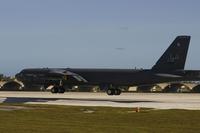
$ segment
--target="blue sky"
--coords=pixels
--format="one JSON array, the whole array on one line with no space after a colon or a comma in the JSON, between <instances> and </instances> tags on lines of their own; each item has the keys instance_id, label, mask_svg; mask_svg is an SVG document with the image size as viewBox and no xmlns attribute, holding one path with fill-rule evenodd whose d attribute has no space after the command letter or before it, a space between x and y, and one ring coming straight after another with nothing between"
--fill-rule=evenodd
<instances>
[{"instance_id":1,"label":"blue sky","mask_svg":"<svg viewBox=\"0 0 200 133\"><path fill-rule=\"evenodd\" d=\"M157 60L177 35L192 35L191 43L186 64L186 69L200 69L200 63L198 63L200 52L200 1L196 0L166 0L153 0L149 1L145 0L0 0L0 7L0 73L8 75L13 75L24 68L31 67L87 67L92 68L96 67L101 68L135 68L133 67L151 68Z\"/></svg>"}]
</instances>

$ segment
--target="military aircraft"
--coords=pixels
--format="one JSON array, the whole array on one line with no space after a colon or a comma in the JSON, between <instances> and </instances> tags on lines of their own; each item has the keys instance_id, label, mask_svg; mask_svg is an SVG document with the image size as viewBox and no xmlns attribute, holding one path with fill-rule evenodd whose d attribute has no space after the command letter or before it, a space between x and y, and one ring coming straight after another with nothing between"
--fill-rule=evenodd
<instances>
[{"instance_id":1,"label":"military aircraft","mask_svg":"<svg viewBox=\"0 0 200 133\"><path fill-rule=\"evenodd\" d=\"M178 36L172 43L156 63L151 69L107 69L73 68L41 68L23 69L20 73L16 74L16 78L20 81L27 85L40 85L46 88L51 85L54 87L51 90L52 93L64 93L68 88L69 90L72 86L89 85L98 85L101 89L106 91L108 95L120 95L121 91L120 87L125 86L129 87L130 86L151 85L151 84L168 82L177 81L188 81L192 80L192 81L200 79L200 71L190 70L184 70L188 49L190 41L190 36Z\"/></svg>"}]
</instances>

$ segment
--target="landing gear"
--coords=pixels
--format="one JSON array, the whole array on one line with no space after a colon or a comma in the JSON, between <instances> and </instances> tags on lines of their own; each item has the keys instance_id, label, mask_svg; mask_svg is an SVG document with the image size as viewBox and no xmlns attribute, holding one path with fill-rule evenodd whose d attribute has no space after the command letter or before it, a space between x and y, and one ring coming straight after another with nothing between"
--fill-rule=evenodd
<instances>
[{"instance_id":1,"label":"landing gear","mask_svg":"<svg viewBox=\"0 0 200 133\"><path fill-rule=\"evenodd\" d=\"M54 86L51 90L52 93L64 93L65 92L65 88L62 86Z\"/></svg>"},{"instance_id":2,"label":"landing gear","mask_svg":"<svg viewBox=\"0 0 200 133\"><path fill-rule=\"evenodd\" d=\"M120 95L121 93L121 91L122 87L110 84L101 84L100 86L99 84L100 90L106 91L107 95Z\"/></svg>"},{"instance_id":3,"label":"landing gear","mask_svg":"<svg viewBox=\"0 0 200 133\"><path fill-rule=\"evenodd\" d=\"M63 87L59 87L58 92L59 93L64 93L65 92L65 88Z\"/></svg>"},{"instance_id":4,"label":"landing gear","mask_svg":"<svg viewBox=\"0 0 200 133\"><path fill-rule=\"evenodd\" d=\"M121 94L121 90L119 89L107 89L106 93L109 95L120 95Z\"/></svg>"},{"instance_id":5,"label":"landing gear","mask_svg":"<svg viewBox=\"0 0 200 133\"><path fill-rule=\"evenodd\" d=\"M115 95L120 95L121 94L121 90L119 89L115 89L114 92Z\"/></svg>"},{"instance_id":6,"label":"landing gear","mask_svg":"<svg viewBox=\"0 0 200 133\"><path fill-rule=\"evenodd\" d=\"M114 95L114 89L107 89L106 92L108 95Z\"/></svg>"},{"instance_id":7,"label":"landing gear","mask_svg":"<svg viewBox=\"0 0 200 133\"><path fill-rule=\"evenodd\" d=\"M52 88L51 91L53 93L58 93L58 86L57 88L56 86Z\"/></svg>"}]
</instances>

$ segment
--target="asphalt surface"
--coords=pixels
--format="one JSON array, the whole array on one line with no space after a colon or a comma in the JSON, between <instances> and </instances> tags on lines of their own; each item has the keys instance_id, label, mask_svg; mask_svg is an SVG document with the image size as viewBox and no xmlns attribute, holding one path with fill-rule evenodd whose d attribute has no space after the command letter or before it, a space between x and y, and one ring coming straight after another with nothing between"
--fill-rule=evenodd
<instances>
[{"instance_id":1,"label":"asphalt surface","mask_svg":"<svg viewBox=\"0 0 200 133\"><path fill-rule=\"evenodd\" d=\"M0 91L0 103L16 103L37 104L44 104L63 105L84 106L99 106L120 107L131 107L129 108L140 107L150 108L161 109L183 109L196 110L200 110L200 94L194 94L190 93L186 94L168 93L123 93L119 96L108 96L107 94L103 93L96 93L74 92L68 92L64 94L52 94L49 92L21 92L11 91L13 92Z\"/></svg>"}]
</instances>

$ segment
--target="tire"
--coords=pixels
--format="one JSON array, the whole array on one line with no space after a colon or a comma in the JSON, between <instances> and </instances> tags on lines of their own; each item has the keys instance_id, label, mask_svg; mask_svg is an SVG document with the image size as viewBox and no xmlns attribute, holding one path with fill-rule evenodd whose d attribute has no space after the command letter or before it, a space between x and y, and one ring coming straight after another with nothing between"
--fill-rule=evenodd
<instances>
[{"instance_id":1,"label":"tire","mask_svg":"<svg viewBox=\"0 0 200 133\"><path fill-rule=\"evenodd\" d=\"M64 93L65 92L65 88L63 87L59 87L58 92L59 93Z\"/></svg>"},{"instance_id":2,"label":"tire","mask_svg":"<svg viewBox=\"0 0 200 133\"><path fill-rule=\"evenodd\" d=\"M51 90L52 93L58 93L59 90L58 87L53 87Z\"/></svg>"},{"instance_id":3,"label":"tire","mask_svg":"<svg viewBox=\"0 0 200 133\"><path fill-rule=\"evenodd\" d=\"M113 95L114 94L114 90L112 89L107 89L106 93L108 94L106 95Z\"/></svg>"},{"instance_id":4,"label":"tire","mask_svg":"<svg viewBox=\"0 0 200 133\"><path fill-rule=\"evenodd\" d=\"M114 91L114 95L120 95L121 94L121 90L119 89L115 89Z\"/></svg>"}]
</instances>

